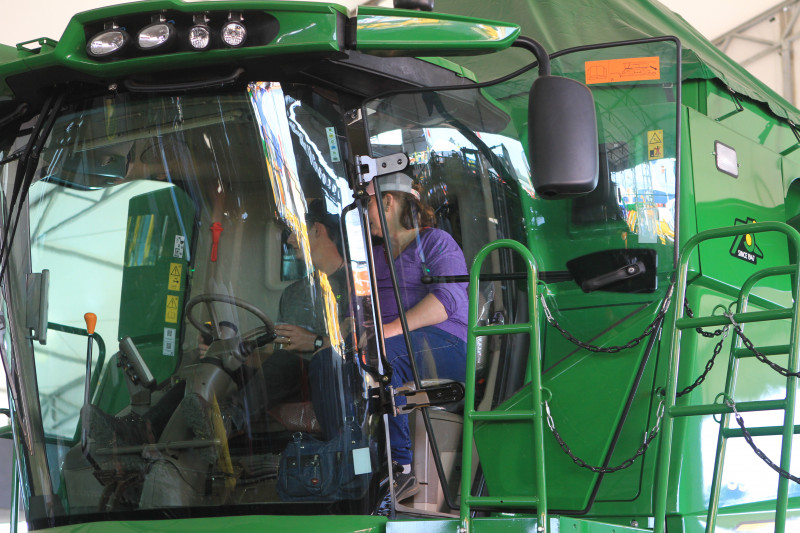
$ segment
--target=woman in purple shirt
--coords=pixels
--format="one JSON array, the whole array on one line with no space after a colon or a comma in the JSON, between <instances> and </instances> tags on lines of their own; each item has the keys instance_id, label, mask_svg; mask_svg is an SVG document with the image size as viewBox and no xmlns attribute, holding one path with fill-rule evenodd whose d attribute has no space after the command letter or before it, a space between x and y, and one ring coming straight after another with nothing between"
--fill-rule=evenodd
<instances>
[{"instance_id":1,"label":"woman in purple shirt","mask_svg":"<svg viewBox=\"0 0 800 533\"><path fill-rule=\"evenodd\" d=\"M368 186L370 227L373 235L390 240L401 300L405 314L418 371L422 379L443 378L464 382L465 373L468 299L466 289L467 283L422 283L422 276L466 275L467 271L463 251L448 233L432 227L434 220L432 210L421 202L410 177L399 172L380 177L381 202L376 200L372 183ZM404 340L385 247L379 244L375 249L374 259L387 357L392 367L392 385L396 388L414 380L411 365ZM397 463L396 496L399 501L416 493L420 489L411 470L412 455L408 416L389 417L390 442L393 462ZM386 235L381 231L378 207L384 210L386 222Z\"/></svg>"}]
</instances>

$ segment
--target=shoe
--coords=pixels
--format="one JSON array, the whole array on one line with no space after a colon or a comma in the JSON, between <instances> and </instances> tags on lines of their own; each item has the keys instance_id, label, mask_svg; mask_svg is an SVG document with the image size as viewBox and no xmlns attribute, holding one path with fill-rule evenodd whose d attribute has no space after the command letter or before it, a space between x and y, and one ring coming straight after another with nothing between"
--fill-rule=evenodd
<instances>
[{"instance_id":1,"label":"shoe","mask_svg":"<svg viewBox=\"0 0 800 533\"><path fill-rule=\"evenodd\" d=\"M401 473L394 474L394 489L396 501L402 501L414 495L421 489L413 472L405 473Z\"/></svg>"}]
</instances>

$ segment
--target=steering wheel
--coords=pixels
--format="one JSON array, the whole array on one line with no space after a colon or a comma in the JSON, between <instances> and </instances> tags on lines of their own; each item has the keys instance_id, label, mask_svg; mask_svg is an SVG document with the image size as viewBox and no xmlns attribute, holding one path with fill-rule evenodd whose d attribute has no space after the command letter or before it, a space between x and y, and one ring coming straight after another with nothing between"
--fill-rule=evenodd
<instances>
[{"instance_id":1,"label":"steering wheel","mask_svg":"<svg viewBox=\"0 0 800 533\"><path fill-rule=\"evenodd\" d=\"M274 325L271 319L260 309L254 305L239 298L222 294L202 294L191 299L186 305L186 315L189 322L202 333L209 333L207 326L199 321L193 314L193 310L198 304L205 303L212 325L211 336L213 340L219 340L219 333L222 323L215 314L213 302L222 303L233 305L249 312L255 316L263 323L265 327L258 327L242 335L241 340L260 340L265 344L275 338ZM261 339L266 335L268 340Z\"/></svg>"}]
</instances>

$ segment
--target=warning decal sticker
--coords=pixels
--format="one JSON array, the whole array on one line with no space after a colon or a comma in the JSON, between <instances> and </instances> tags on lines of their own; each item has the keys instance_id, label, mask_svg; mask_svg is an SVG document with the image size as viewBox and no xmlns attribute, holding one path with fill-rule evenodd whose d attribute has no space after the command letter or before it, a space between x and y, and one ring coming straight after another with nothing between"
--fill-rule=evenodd
<instances>
[{"instance_id":1,"label":"warning decal sticker","mask_svg":"<svg viewBox=\"0 0 800 533\"><path fill-rule=\"evenodd\" d=\"M647 132L648 154L649 160L660 159L664 157L663 152L663 130L651 130Z\"/></svg>"},{"instance_id":2,"label":"warning decal sticker","mask_svg":"<svg viewBox=\"0 0 800 533\"><path fill-rule=\"evenodd\" d=\"M334 127L327 127L326 130L327 139L329 144L330 156L332 162L340 162L340 155L338 145L338 141L336 136L336 132Z\"/></svg>"},{"instance_id":3,"label":"warning decal sticker","mask_svg":"<svg viewBox=\"0 0 800 533\"><path fill-rule=\"evenodd\" d=\"M166 306L165 321L171 323L177 323L178 319L178 313L179 297L175 295L167 295L166 302Z\"/></svg>"},{"instance_id":4,"label":"warning decal sticker","mask_svg":"<svg viewBox=\"0 0 800 533\"><path fill-rule=\"evenodd\" d=\"M653 80L660 80L660 57L650 57L630 58L610 60L586 61L585 66L586 84L613 83Z\"/></svg>"},{"instance_id":5,"label":"warning decal sticker","mask_svg":"<svg viewBox=\"0 0 800 533\"><path fill-rule=\"evenodd\" d=\"M175 291L180 291L181 279L182 268L182 264L178 263L170 263L169 279L168 286L168 290Z\"/></svg>"}]
</instances>

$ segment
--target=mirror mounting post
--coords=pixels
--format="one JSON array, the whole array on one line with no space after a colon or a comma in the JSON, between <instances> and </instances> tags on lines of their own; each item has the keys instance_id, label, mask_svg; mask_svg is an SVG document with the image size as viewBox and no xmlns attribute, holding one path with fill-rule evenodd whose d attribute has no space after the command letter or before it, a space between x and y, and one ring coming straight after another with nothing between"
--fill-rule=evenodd
<instances>
[{"instance_id":1,"label":"mirror mounting post","mask_svg":"<svg viewBox=\"0 0 800 533\"><path fill-rule=\"evenodd\" d=\"M26 297L27 302L26 311L26 327L32 330L31 339L36 340L42 345L47 344L48 311L49 270L45 269L40 273L33 273L27 274L26 281Z\"/></svg>"}]
</instances>

